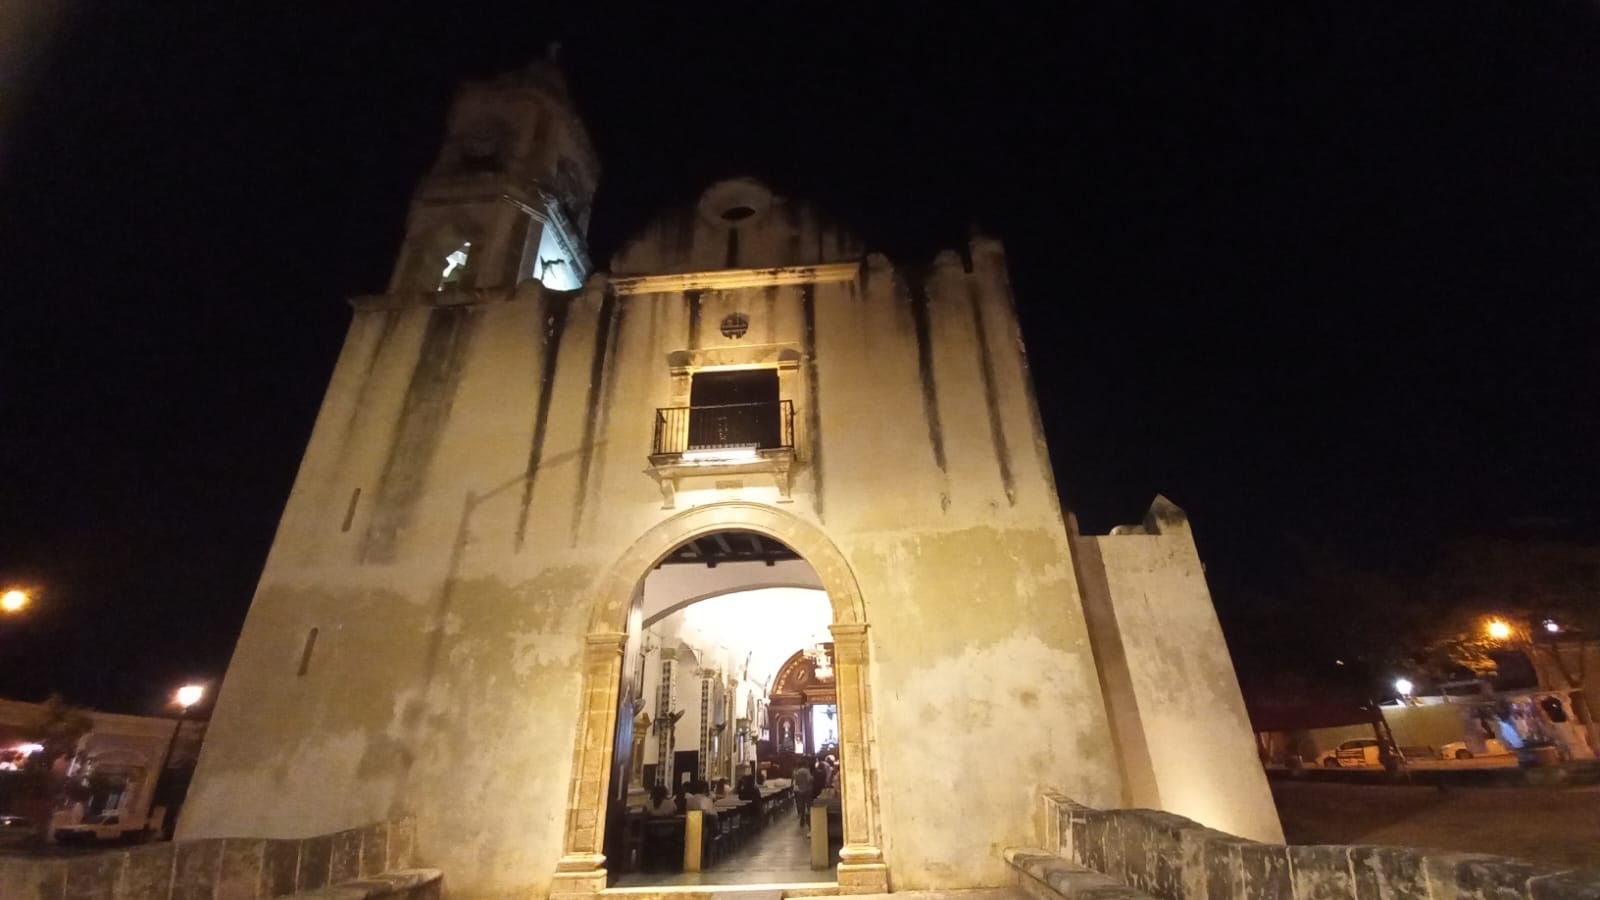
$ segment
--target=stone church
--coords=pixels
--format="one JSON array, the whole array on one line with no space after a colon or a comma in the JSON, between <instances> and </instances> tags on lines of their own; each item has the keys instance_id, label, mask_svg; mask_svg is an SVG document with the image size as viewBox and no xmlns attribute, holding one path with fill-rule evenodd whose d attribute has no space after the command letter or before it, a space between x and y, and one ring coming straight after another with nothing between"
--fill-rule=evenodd
<instances>
[{"instance_id":1,"label":"stone church","mask_svg":"<svg viewBox=\"0 0 1600 900\"><path fill-rule=\"evenodd\" d=\"M1258 841L1282 838L1186 516L1158 497L1143 523L1083 536L1059 503L999 241L982 237L912 266L889 261L819 210L743 177L712 184L685 206L664 211L600 266L584 242L601 165L552 62L460 90L437 163L417 189L388 291L352 300L353 318L220 694L178 837L304 837L407 815L415 822L418 858L444 871L448 897L593 895L614 884L622 865L619 824L645 786L749 775L780 779L801 760L837 759L841 840L825 877L841 894L1008 884L1001 847L1034 844L1045 790L1095 806L1162 808Z\"/></svg>"}]
</instances>

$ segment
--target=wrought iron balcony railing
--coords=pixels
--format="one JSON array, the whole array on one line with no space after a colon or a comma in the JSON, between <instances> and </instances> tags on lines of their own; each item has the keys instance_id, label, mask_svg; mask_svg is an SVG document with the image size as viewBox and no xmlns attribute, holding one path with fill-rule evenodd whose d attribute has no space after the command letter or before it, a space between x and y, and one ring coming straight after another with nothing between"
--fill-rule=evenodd
<instances>
[{"instance_id":1,"label":"wrought iron balcony railing","mask_svg":"<svg viewBox=\"0 0 1600 900\"><path fill-rule=\"evenodd\" d=\"M666 408L657 408L653 449L653 455L682 454L687 459L691 456L704 455L708 461L741 452L747 452L755 459L755 451L793 448L793 406L791 400Z\"/></svg>"}]
</instances>

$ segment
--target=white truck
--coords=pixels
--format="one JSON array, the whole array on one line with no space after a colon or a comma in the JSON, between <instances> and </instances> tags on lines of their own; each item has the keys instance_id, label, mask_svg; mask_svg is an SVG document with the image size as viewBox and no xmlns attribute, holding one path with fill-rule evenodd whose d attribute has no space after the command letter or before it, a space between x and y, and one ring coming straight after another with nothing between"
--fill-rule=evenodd
<instances>
[{"instance_id":1,"label":"white truck","mask_svg":"<svg viewBox=\"0 0 1600 900\"><path fill-rule=\"evenodd\" d=\"M88 816L82 822L56 826L52 835L56 843L66 845L102 844L107 843L141 841L159 832L164 814L164 809L157 807L146 820L124 820L118 811Z\"/></svg>"}]
</instances>

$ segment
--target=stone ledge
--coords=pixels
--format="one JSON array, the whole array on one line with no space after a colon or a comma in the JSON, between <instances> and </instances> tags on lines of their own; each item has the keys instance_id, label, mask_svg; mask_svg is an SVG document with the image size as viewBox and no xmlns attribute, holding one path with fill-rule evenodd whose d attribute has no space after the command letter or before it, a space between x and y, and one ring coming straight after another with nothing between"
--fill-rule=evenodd
<instances>
[{"instance_id":1,"label":"stone ledge","mask_svg":"<svg viewBox=\"0 0 1600 900\"><path fill-rule=\"evenodd\" d=\"M1065 860L1045 850L1033 848L1007 848L1004 852L1005 859L1018 873L1019 885L1038 898L1042 890L1065 900L1151 900L1150 895L1125 885L1108 876Z\"/></svg>"},{"instance_id":2,"label":"stone ledge","mask_svg":"<svg viewBox=\"0 0 1600 900\"><path fill-rule=\"evenodd\" d=\"M411 869L388 872L348 881L331 886L289 895L300 900L387 900L392 897L398 900L426 900L439 897L439 886L442 880L442 871L435 869Z\"/></svg>"}]
</instances>

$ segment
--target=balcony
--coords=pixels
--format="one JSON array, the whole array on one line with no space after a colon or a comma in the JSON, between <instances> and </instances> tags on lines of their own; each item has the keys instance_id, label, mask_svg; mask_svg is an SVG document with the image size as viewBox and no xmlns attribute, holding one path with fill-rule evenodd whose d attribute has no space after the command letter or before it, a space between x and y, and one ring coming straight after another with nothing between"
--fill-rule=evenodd
<instances>
[{"instance_id":1,"label":"balcony","mask_svg":"<svg viewBox=\"0 0 1600 900\"><path fill-rule=\"evenodd\" d=\"M661 487L665 508L675 507L675 493L688 485L718 488L743 488L748 475L763 483L769 475L777 486L780 502L789 501L790 481L789 474L794 458L794 416L792 400L663 408L657 408L649 472Z\"/></svg>"}]
</instances>

